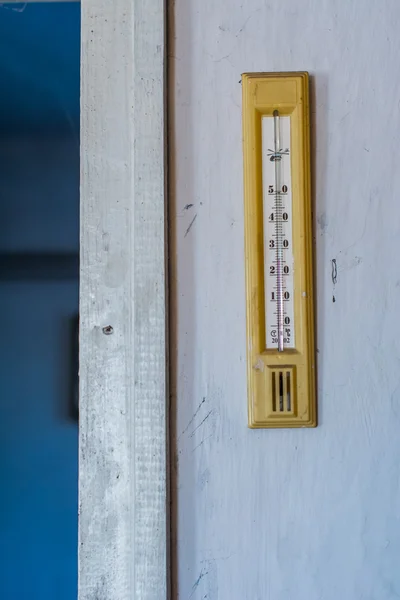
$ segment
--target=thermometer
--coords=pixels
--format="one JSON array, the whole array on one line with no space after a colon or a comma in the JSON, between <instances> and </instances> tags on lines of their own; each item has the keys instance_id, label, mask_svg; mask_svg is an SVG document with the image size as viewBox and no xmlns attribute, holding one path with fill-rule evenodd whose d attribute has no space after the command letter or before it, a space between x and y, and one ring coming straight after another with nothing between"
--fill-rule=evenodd
<instances>
[{"instance_id":1,"label":"thermometer","mask_svg":"<svg viewBox=\"0 0 400 600\"><path fill-rule=\"evenodd\" d=\"M268 74L246 74L242 76L245 204L245 237L246 257L248 369L248 410L250 427L312 427L316 424L313 286L312 237L310 181L308 73L272 73Z\"/></svg>"}]
</instances>

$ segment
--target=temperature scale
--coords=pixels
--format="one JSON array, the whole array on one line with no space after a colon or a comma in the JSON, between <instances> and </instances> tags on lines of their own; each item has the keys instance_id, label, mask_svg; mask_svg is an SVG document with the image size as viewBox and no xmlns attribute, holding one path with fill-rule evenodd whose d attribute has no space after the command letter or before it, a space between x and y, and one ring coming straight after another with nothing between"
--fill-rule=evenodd
<instances>
[{"instance_id":1,"label":"temperature scale","mask_svg":"<svg viewBox=\"0 0 400 600\"><path fill-rule=\"evenodd\" d=\"M244 153L246 276L247 288L248 396L249 426L255 428L268 427L316 427L315 366L314 335L312 237L310 183L308 73L296 73L246 74L242 76Z\"/></svg>"}]
</instances>

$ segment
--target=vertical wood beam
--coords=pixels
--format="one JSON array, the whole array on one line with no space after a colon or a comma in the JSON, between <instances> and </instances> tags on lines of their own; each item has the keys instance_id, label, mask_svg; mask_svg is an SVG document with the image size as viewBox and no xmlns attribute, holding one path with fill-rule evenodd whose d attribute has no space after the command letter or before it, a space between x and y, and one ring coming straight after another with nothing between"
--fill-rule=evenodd
<instances>
[{"instance_id":1,"label":"vertical wood beam","mask_svg":"<svg viewBox=\"0 0 400 600\"><path fill-rule=\"evenodd\" d=\"M164 0L82 0L81 113L81 251L80 296L80 441L79 600L165 600L167 593L166 442L167 436L166 391L165 179L164 158L165 13Z\"/></svg>"}]
</instances>

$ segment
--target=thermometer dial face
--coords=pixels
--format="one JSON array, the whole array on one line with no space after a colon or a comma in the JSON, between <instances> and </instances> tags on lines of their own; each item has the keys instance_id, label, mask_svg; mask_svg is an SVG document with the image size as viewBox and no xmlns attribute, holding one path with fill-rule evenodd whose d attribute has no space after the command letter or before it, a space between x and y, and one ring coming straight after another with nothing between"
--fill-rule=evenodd
<instances>
[{"instance_id":1,"label":"thermometer dial face","mask_svg":"<svg viewBox=\"0 0 400 600\"><path fill-rule=\"evenodd\" d=\"M292 194L290 140L290 116L280 116L278 111L274 111L273 116L263 116L262 121L263 207L265 303L266 348L281 351L295 348L294 307L294 270L293 247Z\"/></svg>"}]
</instances>

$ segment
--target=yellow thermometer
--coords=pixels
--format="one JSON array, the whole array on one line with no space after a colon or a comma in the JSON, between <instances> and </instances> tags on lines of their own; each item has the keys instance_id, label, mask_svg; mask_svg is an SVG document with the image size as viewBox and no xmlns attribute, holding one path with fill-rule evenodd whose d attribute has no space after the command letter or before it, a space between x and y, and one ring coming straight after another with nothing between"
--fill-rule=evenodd
<instances>
[{"instance_id":1,"label":"yellow thermometer","mask_svg":"<svg viewBox=\"0 0 400 600\"><path fill-rule=\"evenodd\" d=\"M312 215L310 185L309 112L309 91L308 72L294 73L246 74L242 76L243 96L244 175L245 193L245 233L247 304L248 410L250 427L316 427L315 361L314 338L312 232Z\"/></svg>"}]
</instances>

